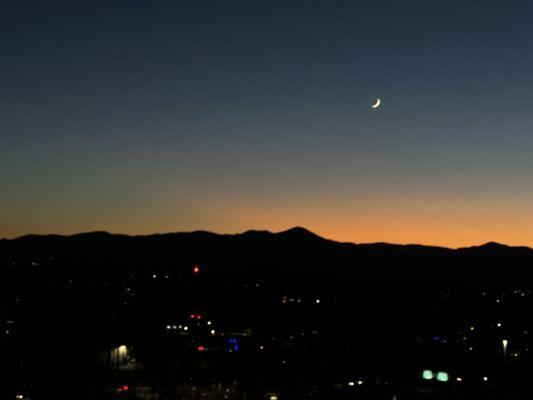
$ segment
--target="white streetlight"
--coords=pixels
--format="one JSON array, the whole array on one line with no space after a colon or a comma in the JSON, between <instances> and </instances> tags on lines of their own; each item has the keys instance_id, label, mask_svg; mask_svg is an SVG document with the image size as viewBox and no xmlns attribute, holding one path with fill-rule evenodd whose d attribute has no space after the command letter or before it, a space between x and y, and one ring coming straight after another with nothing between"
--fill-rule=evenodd
<instances>
[{"instance_id":1,"label":"white streetlight","mask_svg":"<svg viewBox=\"0 0 533 400\"><path fill-rule=\"evenodd\" d=\"M506 361L507 357L507 352L509 341L505 339L502 340L503 353L504 361Z\"/></svg>"}]
</instances>

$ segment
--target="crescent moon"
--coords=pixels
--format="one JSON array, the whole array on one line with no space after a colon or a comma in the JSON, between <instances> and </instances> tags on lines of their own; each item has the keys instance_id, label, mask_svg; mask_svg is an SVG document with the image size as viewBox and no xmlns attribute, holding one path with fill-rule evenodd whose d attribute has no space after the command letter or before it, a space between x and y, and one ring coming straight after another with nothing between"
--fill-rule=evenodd
<instances>
[{"instance_id":1,"label":"crescent moon","mask_svg":"<svg viewBox=\"0 0 533 400\"><path fill-rule=\"evenodd\" d=\"M379 107L380 107L381 103L381 102L380 98L377 98L375 102L371 107L371 108L375 109Z\"/></svg>"}]
</instances>

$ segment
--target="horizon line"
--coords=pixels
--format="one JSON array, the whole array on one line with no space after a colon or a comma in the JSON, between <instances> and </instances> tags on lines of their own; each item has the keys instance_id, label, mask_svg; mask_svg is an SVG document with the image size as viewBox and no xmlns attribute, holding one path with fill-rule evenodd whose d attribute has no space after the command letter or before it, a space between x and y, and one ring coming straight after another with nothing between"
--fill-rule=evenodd
<instances>
[{"instance_id":1,"label":"horizon line","mask_svg":"<svg viewBox=\"0 0 533 400\"><path fill-rule=\"evenodd\" d=\"M304 227L298 226L293 227L279 231L273 231L266 229L251 229L230 233L224 233L201 229L180 231L157 232L142 234L132 234L102 230L91 230L65 234L61 233L31 233L13 237L8 237L0 238L0 241L13 241L31 237L50 237L52 236L65 238L85 235L98 234L104 234L112 236L124 236L132 238L136 237L138 238L156 236L162 236L176 234L184 234L205 233L220 236L238 236L253 232L261 232L276 235L298 230L305 231L321 239L343 244L364 245L414 246L452 250L457 250L481 247L488 245L495 245L512 248L521 248L533 250L533 247L525 245L513 245L494 241L490 241L478 244L474 244L466 246L447 246L409 242L403 243L382 241L368 242L345 241L327 238Z\"/></svg>"}]
</instances>

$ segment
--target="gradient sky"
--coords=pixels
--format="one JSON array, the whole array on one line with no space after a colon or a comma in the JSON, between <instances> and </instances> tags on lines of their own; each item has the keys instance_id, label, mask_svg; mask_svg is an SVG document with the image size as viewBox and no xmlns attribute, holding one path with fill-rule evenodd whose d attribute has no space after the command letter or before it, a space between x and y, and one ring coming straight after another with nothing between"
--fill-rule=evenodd
<instances>
[{"instance_id":1,"label":"gradient sky","mask_svg":"<svg viewBox=\"0 0 533 400\"><path fill-rule=\"evenodd\" d=\"M13 237L29 233L68 233L97 230L135 234L202 229L228 233L252 229L282 230L298 224L333 239L358 242L424 243L456 247L492 241L533 246L533 8L532 2L509 0L248 0L244 1L64 0L1 0L0 9L0 237ZM384 102L378 111L369 107L377 96Z\"/></svg>"}]
</instances>

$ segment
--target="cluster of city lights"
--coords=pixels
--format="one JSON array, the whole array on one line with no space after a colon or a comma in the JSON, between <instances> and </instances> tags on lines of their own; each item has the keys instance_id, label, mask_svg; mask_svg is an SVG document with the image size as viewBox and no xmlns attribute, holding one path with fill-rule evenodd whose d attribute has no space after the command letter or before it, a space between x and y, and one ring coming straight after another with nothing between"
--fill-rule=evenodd
<instances>
[{"instance_id":1,"label":"cluster of city lights","mask_svg":"<svg viewBox=\"0 0 533 400\"><path fill-rule=\"evenodd\" d=\"M179 331L177 330L187 331L189 330L188 326L178 325L167 325L166 328L167 331Z\"/></svg>"},{"instance_id":2,"label":"cluster of city lights","mask_svg":"<svg viewBox=\"0 0 533 400\"><path fill-rule=\"evenodd\" d=\"M422 375L423 379L427 380L431 380L435 379L440 382L448 382L449 380L449 376L447 372L437 372L435 373L431 370L424 370Z\"/></svg>"},{"instance_id":3,"label":"cluster of city lights","mask_svg":"<svg viewBox=\"0 0 533 400\"><path fill-rule=\"evenodd\" d=\"M281 302L284 304L293 303L297 303L299 304L303 302L304 301L300 298L295 298L284 296L283 298L282 296ZM315 304L319 304L321 303L321 299L319 298L315 298L312 302Z\"/></svg>"},{"instance_id":4,"label":"cluster of city lights","mask_svg":"<svg viewBox=\"0 0 533 400\"><path fill-rule=\"evenodd\" d=\"M448 373L444 372L436 372L436 373L431 370L424 370L422 374L422 378L425 380L430 381L434 379L435 379L440 382L449 382L450 378ZM480 379L486 384L489 380L488 376L484 376ZM463 378L461 377L456 377L455 380L458 384L459 383L463 382Z\"/></svg>"},{"instance_id":5,"label":"cluster of city lights","mask_svg":"<svg viewBox=\"0 0 533 400\"><path fill-rule=\"evenodd\" d=\"M119 392L128 392L129 390L129 386L127 385L123 385L116 390Z\"/></svg>"}]
</instances>

